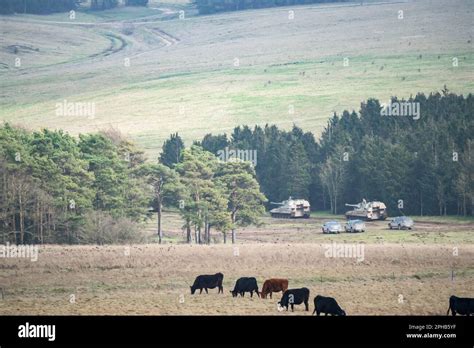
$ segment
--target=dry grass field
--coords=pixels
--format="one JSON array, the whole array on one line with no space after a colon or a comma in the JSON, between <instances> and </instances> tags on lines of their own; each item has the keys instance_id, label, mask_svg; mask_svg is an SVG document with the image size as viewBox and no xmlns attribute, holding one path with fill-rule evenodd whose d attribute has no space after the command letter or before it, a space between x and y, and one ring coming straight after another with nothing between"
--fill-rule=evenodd
<instances>
[{"instance_id":1,"label":"dry grass field","mask_svg":"<svg viewBox=\"0 0 474 348\"><path fill-rule=\"evenodd\" d=\"M5 297L0 303L0 314L105 314L110 315L129 314L140 315L292 315L277 310L277 302L282 294L275 294L274 299L244 298L233 298L229 292L238 277L255 275L261 288L264 279L272 277L287 277L291 287L309 287L312 299L318 294L335 297L349 315L444 315L447 311L449 295L470 296L474 293L474 224L470 221L417 221L417 229L412 231L388 231L381 222L368 226L368 232L357 234L323 235L319 229L319 218L304 221L266 220L265 226L241 230L238 244L187 245L182 243L176 215L166 215L165 231L170 239L164 245L150 244L123 246L65 246L49 245L41 247L37 262L21 259L1 259L0 286L4 289ZM224 294L217 294L216 288L208 294L190 296L189 287L197 274L212 274L220 271L224 274ZM327 244L333 242L342 243L364 243L364 259L358 262L356 258L332 258L325 255ZM294 315L308 315L301 306L297 306ZM75 303L70 303L71 295L75 295Z\"/></svg>"},{"instance_id":2,"label":"dry grass field","mask_svg":"<svg viewBox=\"0 0 474 348\"><path fill-rule=\"evenodd\" d=\"M67 13L44 16L21 15L0 17L1 40L0 47L0 120L6 120L32 128L61 128L75 134L97 130L113 126L134 138L154 157L170 133L178 131L188 144L209 132L230 132L236 125L272 123L287 129L294 123L318 135L333 112L342 112L345 108L358 110L361 101L374 96L385 102L392 95L408 97L418 92L440 91L445 83L455 93L473 92L474 83L473 26L474 2L467 0L422 1L368 1L344 4L328 4L255 10L196 17L184 1L153 2L149 9L116 9L95 14L78 12L74 20L70 20ZM70 102L96 102L95 118L56 115L54 107L65 99ZM176 10L185 8L185 19L176 18ZM289 20L288 10L294 10L295 19ZM21 66L15 67L15 58L21 58ZM457 58L459 66L453 67L453 58ZM403 11L403 19L399 19L399 11Z\"/></svg>"}]
</instances>

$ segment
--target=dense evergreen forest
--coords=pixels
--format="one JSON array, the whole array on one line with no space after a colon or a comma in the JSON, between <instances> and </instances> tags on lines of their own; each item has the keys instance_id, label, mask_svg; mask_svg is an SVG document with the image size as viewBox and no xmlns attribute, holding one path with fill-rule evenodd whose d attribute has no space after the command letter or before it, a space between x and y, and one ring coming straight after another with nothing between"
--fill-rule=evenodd
<instances>
[{"instance_id":1,"label":"dense evergreen forest","mask_svg":"<svg viewBox=\"0 0 474 348\"><path fill-rule=\"evenodd\" d=\"M319 3L340 2L349 1L351 0L194 0L194 3L200 14L209 14L218 12L235 11L250 9L254 9L274 7L299 5Z\"/></svg>"},{"instance_id":2,"label":"dense evergreen forest","mask_svg":"<svg viewBox=\"0 0 474 348\"><path fill-rule=\"evenodd\" d=\"M187 148L178 134L173 134L163 145L163 150L158 160L147 160L141 150L114 129L94 134L84 134L75 138L61 131L44 130L32 132L6 124L0 127L0 234L3 242L26 243L116 243L140 240L139 224L156 212L158 237L162 241L161 216L163 206L174 207L181 213L187 242L210 243L211 231L230 235L234 243L238 227L258 223L268 201L280 201L290 196L309 199L313 210L330 210L334 213L344 213L344 203L357 203L363 199L383 201L388 205L389 215L409 214L422 215L474 215L474 142L474 95L455 95L445 89L440 93L417 96L406 101L392 99L392 104L410 102L419 103L420 117L382 116L380 101L372 99L363 102L359 113L346 111L330 119L319 140L296 126L287 132L273 125L235 128L231 135L208 135ZM255 152L254 163L222 157L222 153L237 150Z\"/></svg>"},{"instance_id":3,"label":"dense evergreen forest","mask_svg":"<svg viewBox=\"0 0 474 348\"><path fill-rule=\"evenodd\" d=\"M450 93L446 90L427 96L421 93L407 101L419 103L420 118L381 115L381 104L378 100L370 99L361 104L360 113L347 111L331 117L318 142L312 134L294 126L291 131L283 131L274 126L256 127L252 129L246 126L236 128L231 135L206 135L199 144L205 149L216 154L225 147L257 150L258 158L256 170L258 180L264 193L270 201L280 201L290 196L309 199L314 210L330 210L335 213L345 213L345 203L358 203L363 199L384 201L388 207L390 214L443 215L449 214L472 215L474 211L474 143L472 139L474 132L474 98L471 93L466 97ZM392 104L398 101L394 97Z\"/></svg>"}]
</instances>

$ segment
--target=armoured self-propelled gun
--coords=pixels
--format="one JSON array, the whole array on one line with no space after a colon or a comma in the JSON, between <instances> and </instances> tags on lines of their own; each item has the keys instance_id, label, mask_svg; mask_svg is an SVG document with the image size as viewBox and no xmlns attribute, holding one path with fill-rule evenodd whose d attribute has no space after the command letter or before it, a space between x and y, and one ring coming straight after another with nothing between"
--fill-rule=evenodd
<instances>
[{"instance_id":1,"label":"armoured self-propelled gun","mask_svg":"<svg viewBox=\"0 0 474 348\"><path fill-rule=\"evenodd\" d=\"M271 204L279 205L279 207L270 210L271 216L275 218L310 218L310 204L307 200L301 199L292 199L290 196L289 199L281 202L271 202Z\"/></svg>"},{"instance_id":2,"label":"armoured self-propelled gun","mask_svg":"<svg viewBox=\"0 0 474 348\"><path fill-rule=\"evenodd\" d=\"M387 210L386 205L382 202L377 201L373 201L367 202L364 198L363 201L357 204L345 204L346 206L353 207L354 209L346 212L345 215L347 219L359 219L367 221L378 220L385 220L387 217Z\"/></svg>"}]
</instances>

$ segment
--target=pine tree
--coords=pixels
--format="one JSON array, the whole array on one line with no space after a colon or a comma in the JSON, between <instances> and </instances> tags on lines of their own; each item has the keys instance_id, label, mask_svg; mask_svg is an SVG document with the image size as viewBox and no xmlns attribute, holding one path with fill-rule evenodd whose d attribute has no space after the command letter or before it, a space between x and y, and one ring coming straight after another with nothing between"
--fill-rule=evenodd
<instances>
[{"instance_id":1,"label":"pine tree","mask_svg":"<svg viewBox=\"0 0 474 348\"><path fill-rule=\"evenodd\" d=\"M159 162L171 168L182 160L182 152L185 148L182 140L178 133L174 133L176 134L171 134L170 138L165 141L163 145L162 152L159 158Z\"/></svg>"}]
</instances>

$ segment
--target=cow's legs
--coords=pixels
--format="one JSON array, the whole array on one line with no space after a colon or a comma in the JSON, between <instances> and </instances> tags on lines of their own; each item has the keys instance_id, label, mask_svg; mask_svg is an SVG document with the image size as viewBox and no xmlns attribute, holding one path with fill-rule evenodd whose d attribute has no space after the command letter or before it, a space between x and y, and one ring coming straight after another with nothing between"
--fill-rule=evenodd
<instances>
[{"instance_id":1,"label":"cow's legs","mask_svg":"<svg viewBox=\"0 0 474 348\"><path fill-rule=\"evenodd\" d=\"M205 288L206 294L208 294L208 288Z\"/></svg>"},{"instance_id":2,"label":"cow's legs","mask_svg":"<svg viewBox=\"0 0 474 348\"><path fill-rule=\"evenodd\" d=\"M305 301L305 305L306 311L309 311L309 308L308 301Z\"/></svg>"},{"instance_id":3,"label":"cow's legs","mask_svg":"<svg viewBox=\"0 0 474 348\"><path fill-rule=\"evenodd\" d=\"M200 292L201 295L203 290L203 289L201 287Z\"/></svg>"},{"instance_id":4,"label":"cow's legs","mask_svg":"<svg viewBox=\"0 0 474 348\"><path fill-rule=\"evenodd\" d=\"M272 292L270 292L270 299L272 299Z\"/></svg>"},{"instance_id":5,"label":"cow's legs","mask_svg":"<svg viewBox=\"0 0 474 348\"><path fill-rule=\"evenodd\" d=\"M291 310L293 313L294 309L294 305L292 302L291 306Z\"/></svg>"},{"instance_id":6,"label":"cow's legs","mask_svg":"<svg viewBox=\"0 0 474 348\"><path fill-rule=\"evenodd\" d=\"M251 291L250 294L251 298L253 298L253 291Z\"/></svg>"},{"instance_id":7,"label":"cow's legs","mask_svg":"<svg viewBox=\"0 0 474 348\"><path fill-rule=\"evenodd\" d=\"M320 311L316 311L317 316L320 316Z\"/></svg>"},{"instance_id":8,"label":"cow's legs","mask_svg":"<svg viewBox=\"0 0 474 348\"><path fill-rule=\"evenodd\" d=\"M326 312L325 315L326 316L329 314Z\"/></svg>"}]
</instances>

